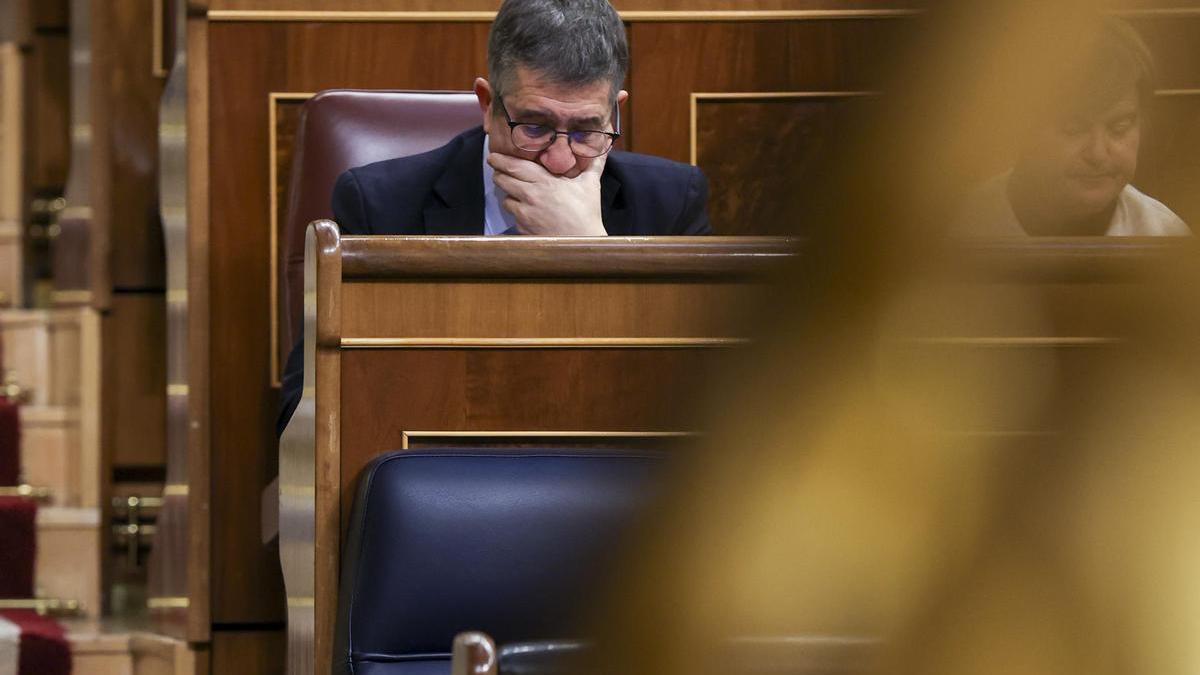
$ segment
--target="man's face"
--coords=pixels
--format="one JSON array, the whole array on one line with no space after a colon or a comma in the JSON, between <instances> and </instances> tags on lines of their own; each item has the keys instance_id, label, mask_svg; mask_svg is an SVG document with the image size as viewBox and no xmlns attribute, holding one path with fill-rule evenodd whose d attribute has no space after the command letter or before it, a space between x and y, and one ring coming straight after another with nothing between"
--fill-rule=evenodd
<instances>
[{"instance_id":1,"label":"man's face","mask_svg":"<svg viewBox=\"0 0 1200 675\"><path fill-rule=\"evenodd\" d=\"M1135 88L1131 86L1123 96L1103 110L1065 115L1054 124L1045 126L1037 131L1018 165L1019 170L1025 171L1042 186L1041 194L1052 203L1048 205L1066 218L1084 218L1100 214L1114 203L1122 190L1133 178L1137 165L1141 128L1139 99Z\"/></svg>"},{"instance_id":2,"label":"man's face","mask_svg":"<svg viewBox=\"0 0 1200 675\"><path fill-rule=\"evenodd\" d=\"M556 84L539 77L535 71L518 66L512 83L503 94L503 104L513 122L548 125L559 131L593 130L613 131L613 108L610 102L611 89L608 81L579 86ZM565 136L559 136L550 147L539 152L524 151L514 145L508 124L494 95L494 89L487 80L480 78L475 82L475 90L484 114L484 128L489 136L490 151L538 162L552 174L574 178L600 158L581 158L573 155ZM618 95L618 102L624 101L628 93L621 91Z\"/></svg>"}]
</instances>

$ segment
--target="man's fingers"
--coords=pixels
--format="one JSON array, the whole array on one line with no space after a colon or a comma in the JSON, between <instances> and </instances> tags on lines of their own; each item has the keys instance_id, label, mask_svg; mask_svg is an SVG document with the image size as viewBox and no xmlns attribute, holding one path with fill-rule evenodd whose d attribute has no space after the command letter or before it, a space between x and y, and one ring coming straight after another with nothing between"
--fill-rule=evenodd
<instances>
[{"instance_id":1,"label":"man's fingers","mask_svg":"<svg viewBox=\"0 0 1200 675\"><path fill-rule=\"evenodd\" d=\"M524 207L522 203L510 196L508 196L502 201L501 205L504 209L515 216L520 223L522 214Z\"/></svg>"},{"instance_id":2,"label":"man's fingers","mask_svg":"<svg viewBox=\"0 0 1200 675\"><path fill-rule=\"evenodd\" d=\"M545 178L549 173L538 163L493 152L489 154L487 160L490 166L499 174L504 174L525 182L534 182Z\"/></svg>"},{"instance_id":3,"label":"man's fingers","mask_svg":"<svg viewBox=\"0 0 1200 675\"><path fill-rule=\"evenodd\" d=\"M519 197L525 197L527 188L531 184L513 177L510 175L497 172L493 176L493 182L506 193Z\"/></svg>"}]
</instances>

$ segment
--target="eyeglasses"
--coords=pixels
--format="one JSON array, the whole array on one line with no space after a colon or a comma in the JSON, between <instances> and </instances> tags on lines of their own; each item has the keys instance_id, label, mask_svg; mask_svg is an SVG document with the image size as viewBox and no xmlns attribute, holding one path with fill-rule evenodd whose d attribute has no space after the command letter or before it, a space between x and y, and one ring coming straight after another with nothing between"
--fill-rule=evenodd
<instances>
[{"instance_id":1,"label":"eyeglasses","mask_svg":"<svg viewBox=\"0 0 1200 675\"><path fill-rule=\"evenodd\" d=\"M497 96L497 101L510 129L512 140L516 147L527 152L540 152L552 146L560 135L567 137L569 146L573 154L581 158L593 158L601 156L610 151L616 139L621 136L619 106L614 105L615 133L596 130L559 131L550 126L538 124L513 122L503 102L502 97Z\"/></svg>"}]
</instances>

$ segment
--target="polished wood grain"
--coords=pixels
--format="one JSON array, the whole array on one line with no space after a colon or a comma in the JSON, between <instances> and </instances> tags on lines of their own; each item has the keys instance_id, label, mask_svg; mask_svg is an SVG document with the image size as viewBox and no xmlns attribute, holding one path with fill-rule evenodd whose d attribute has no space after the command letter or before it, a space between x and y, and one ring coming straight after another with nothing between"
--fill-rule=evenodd
<instances>
[{"instance_id":1,"label":"polished wood grain","mask_svg":"<svg viewBox=\"0 0 1200 675\"><path fill-rule=\"evenodd\" d=\"M690 96L698 92L821 92L870 91L881 86L880 71L910 19L877 19L846 21L776 22L694 24L690 23L641 23L630 25L632 72L630 106L639 126L633 150L689 162Z\"/></svg>"},{"instance_id":2,"label":"polished wood grain","mask_svg":"<svg viewBox=\"0 0 1200 675\"><path fill-rule=\"evenodd\" d=\"M285 675L284 662L284 652L286 648L285 633L280 629L268 629L266 630L226 631L214 632L211 649L211 673L215 675L219 673L237 673L241 675Z\"/></svg>"},{"instance_id":3,"label":"polished wood grain","mask_svg":"<svg viewBox=\"0 0 1200 675\"><path fill-rule=\"evenodd\" d=\"M690 427L688 392L702 385L725 351L705 348L664 350L652 349L609 349L581 347L573 349L524 349L350 350L343 355L341 443L341 471L342 519L347 519L358 473L373 456L402 448L405 430L567 431L676 431ZM387 400L388 415L378 415L379 401ZM469 439L454 445L470 445Z\"/></svg>"},{"instance_id":4,"label":"polished wood grain","mask_svg":"<svg viewBox=\"0 0 1200 675\"><path fill-rule=\"evenodd\" d=\"M437 340L529 338L533 340L555 338L594 340L701 338L729 337L720 331L728 328L728 316L715 308L734 307L751 302L762 285L745 283L627 279L583 282L585 276L564 285L561 281L519 280L503 285L488 281L410 281L386 285L365 283L348 283L342 293L351 310L343 313L342 344L357 338L386 339L393 336ZM709 300L706 304L691 302L700 293Z\"/></svg>"},{"instance_id":5,"label":"polished wood grain","mask_svg":"<svg viewBox=\"0 0 1200 675\"><path fill-rule=\"evenodd\" d=\"M664 277L664 270L669 270L673 277L723 277L760 273L773 262L784 262L792 257L799 242L774 238L679 237L663 238L632 237L572 238L523 237L506 239L486 237L393 237L373 236L341 238L346 278L555 278L599 278Z\"/></svg>"},{"instance_id":6,"label":"polished wood grain","mask_svg":"<svg viewBox=\"0 0 1200 675\"><path fill-rule=\"evenodd\" d=\"M188 16L183 28L186 53L186 126L189 147L197 149L187 153L186 165L187 263L187 359L186 368L189 393L187 400L187 449L188 509L186 594L189 600L186 622L186 638L193 642L205 642L211 637L213 611L212 572L213 545L212 480L212 402L210 312L210 155L200 149L208 147L210 133L208 24L202 18Z\"/></svg>"},{"instance_id":7,"label":"polished wood grain","mask_svg":"<svg viewBox=\"0 0 1200 675\"><path fill-rule=\"evenodd\" d=\"M163 295L158 293L130 294L114 294L112 311L104 317L105 369L109 374L104 398L111 403L108 438L112 467L163 467L165 463L166 367L165 304Z\"/></svg>"},{"instance_id":8,"label":"polished wood grain","mask_svg":"<svg viewBox=\"0 0 1200 675\"><path fill-rule=\"evenodd\" d=\"M494 12L500 4L495 0L210 0L209 10L214 12L231 11L291 11L314 12L356 11L367 12ZM913 7L917 3L894 0L614 0L613 4L620 12L693 12L708 11L849 10L872 11Z\"/></svg>"},{"instance_id":9,"label":"polished wood grain","mask_svg":"<svg viewBox=\"0 0 1200 675\"><path fill-rule=\"evenodd\" d=\"M704 171L710 182L709 215L714 231L727 235L770 234L782 235L795 234L807 211L801 186L813 184L826 169L835 149L847 140L839 131L839 123L856 109L869 104L870 98L856 94L797 94L791 95L746 95L735 98L695 96L693 129L694 163Z\"/></svg>"},{"instance_id":10,"label":"polished wood grain","mask_svg":"<svg viewBox=\"0 0 1200 675\"><path fill-rule=\"evenodd\" d=\"M338 586L341 556L341 485L343 464L341 460L342 436L344 428L343 382L341 344L344 300L343 265L338 230L327 220L322 227L314 227L309 231L314 244L308 248L315 253L315 305L312 312L315 331L306 330L306 337L315 341L315 353L316 443L314 447L315 489L315 533L326 535L323 545L314 546L315 568L313 579L315 672L320 675L326 672L332 662L336 605L325 592ZM310 289L306 273L306 296Z\"/></svg>"},{"instance_id":11,"label":"polished wood grain","mask_svg":"<svg viewBox=\"0 0 1200 675\"><path fill-rule=\"evenodd\" d=\"M69 161L69 89L70 79L69 56L69 40L64 25L40 28L34 33L31 61L32 148L30 178L33 193L43 195L61 195L66 184Z\"/></svg>"},{"instance_id":12,"label":"polished wood grain","mask_svg":"<svg viewBox=\"0 0 1200 675\"><path fill-rule=\"evenodd\" d=\"M111 13L106 29L111 52L108 64L111 73L107 79L104 101L110 112L110 126L103 132L109 136L112 149L106 174L101 178L111 184L111 269L110 282L117 289L162 289L164 285L164 262L162 230L158 215L158 116L163 80L152 73L152 50L150 30L153 20L152 1L131 3L105 3Z\"/></svg>"}]
</instances>

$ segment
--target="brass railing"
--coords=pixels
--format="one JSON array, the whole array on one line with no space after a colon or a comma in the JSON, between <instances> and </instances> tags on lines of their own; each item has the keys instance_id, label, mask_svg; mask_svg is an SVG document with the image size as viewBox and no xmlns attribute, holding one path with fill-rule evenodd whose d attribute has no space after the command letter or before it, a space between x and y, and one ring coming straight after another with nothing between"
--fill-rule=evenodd
<instances>
[{"instance_id":1,"label":"brass railing","mask_svg":"<svg viewBox=\"0 0 1200 675\"><path fill-rule=\"evenodd\" d=\"M41 503L47 503L51 501L53 497L52 489L46 487L41 487L24 484L14 486L0 486L0 497L15 497L31 499Z\"/></svg>"},{"instance_id":2,"label":"brass railing","mask_svg":"<svg viewBox=\"0 0 1200 675\"><path fill-rule=\"evenodd\" d=\"M82 605L77 600L66 600L55 598L34 598L30 599L0 599L0 610L32 610L40 616L66 617L77 616L82 612Z\"/></svg>"}]
</instances>

